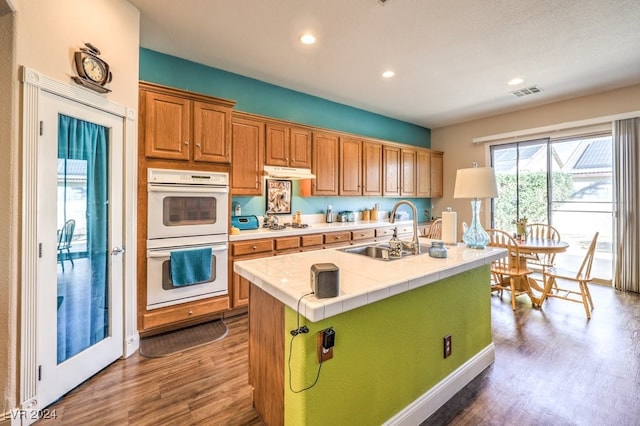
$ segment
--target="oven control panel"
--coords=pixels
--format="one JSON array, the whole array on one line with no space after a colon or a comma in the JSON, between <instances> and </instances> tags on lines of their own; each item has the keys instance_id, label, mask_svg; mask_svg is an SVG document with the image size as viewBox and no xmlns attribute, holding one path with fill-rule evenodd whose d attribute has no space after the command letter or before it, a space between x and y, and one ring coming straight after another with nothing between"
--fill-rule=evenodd
<instances>
[{"instance_id":1,"label":"oven control panel","mask_svg":"<svg viewBox=\"0 0 640 426\"><path fill-rule=\"evenodd\" d=\"M220 172L196 171L186 170L160 169L148 168L148 184L171 184L194 185L204 185L227 186L229 185L229 180L228 173Z\"/></svg>"}]
</instances>

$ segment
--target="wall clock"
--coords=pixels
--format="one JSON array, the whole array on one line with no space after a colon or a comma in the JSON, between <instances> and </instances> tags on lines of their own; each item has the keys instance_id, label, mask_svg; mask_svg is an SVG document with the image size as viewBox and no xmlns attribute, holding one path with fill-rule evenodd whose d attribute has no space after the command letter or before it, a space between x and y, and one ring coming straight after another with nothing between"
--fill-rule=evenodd
<instances>
[{"instance_id":1,"label":"wall clock","mask_svg":"<svg viewBox=\"0 0 640 426\"><path fill-rule=\"evenodd\" d=\"M74 55L74 64L78 75L71 78L78 84L100 93L108 93L112 91L104 86L112 80L112 75L107 62L98 57L100 53L99 49L94 46L90 43L85 43L85 47L79 49Z\"/></svg>"}]
</instances>

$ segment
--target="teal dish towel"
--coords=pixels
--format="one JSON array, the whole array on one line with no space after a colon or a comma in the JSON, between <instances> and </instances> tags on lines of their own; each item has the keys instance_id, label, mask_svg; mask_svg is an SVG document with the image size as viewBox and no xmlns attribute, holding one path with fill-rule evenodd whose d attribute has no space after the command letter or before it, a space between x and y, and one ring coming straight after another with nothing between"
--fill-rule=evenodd
<instances>
[{"instance_id":1,"label":"teal dish towel","mask_svg":"<svg viewBox=\"0 0 640 426\"><path fill-rule=\"evenodd\" d=\"M171 279L175 287L186 286L200 283L210 281L211 277L212 251L211 247L200 249L173 251L170 254L170 259Z\"/></svg>"}]
</instances>

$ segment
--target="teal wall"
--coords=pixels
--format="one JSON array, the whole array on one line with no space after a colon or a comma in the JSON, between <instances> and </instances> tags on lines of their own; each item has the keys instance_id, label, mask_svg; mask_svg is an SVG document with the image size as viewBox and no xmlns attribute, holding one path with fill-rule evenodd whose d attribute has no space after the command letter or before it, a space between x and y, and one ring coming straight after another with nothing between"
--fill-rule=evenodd
<instances>
[{"instance_id":1,"label":"teal wall","mask_svg":"<svg viewBox=\"0 0 640 426\"><path fill-rule=\"evenodd\" d=\"M285 425L380 425L406 407L492 343L489 267L484 266L315 323L306 322L310 333L297 335L293 341L288 331L297 328L298 320L295 310L287 307L285 311ZM333 358L323 363L317 384L304 392L294 393L289 387L290 374L293 389L298 390L313 384L319 367L316 351L316 333L328 327L333 327L336 334ZM452 337L452 356L443 359L443 338L449 333Z\"/></svg>"},{"instance_id":2,"label":"teal wall","mask_svg":"<svg viewBox=\"0 0 640 426\"><path fill-rule=\"evenodd\" d=\"M181 89L236 101L235 110L276 118L299 123L427 148L431 147L430 130L419 126L278 86L147 49L140 48L140 80L151 82ZM382 210L389 210L398 199L362 197L298 197L298 187L294 181L294 194L292 198L292 208L306 214L323 212L327 204L333 204L334 211L347 210L361 210L366 207L370 208L377 202ZM243 214L263 215L265 210L265 197L233 197L233 201L241 205ZM410 200L419 208L420 220L424 220L423 210L431 206L430 199L415 198Z\"/></svg>"}]
</instances>

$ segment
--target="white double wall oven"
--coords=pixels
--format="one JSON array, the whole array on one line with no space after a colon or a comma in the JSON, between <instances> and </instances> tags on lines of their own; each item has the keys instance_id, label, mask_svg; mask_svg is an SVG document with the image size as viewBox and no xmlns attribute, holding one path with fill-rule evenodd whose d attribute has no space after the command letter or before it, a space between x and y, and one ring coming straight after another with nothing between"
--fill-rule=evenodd
<instances>
[{"instance_id":1,"label":"white double wall oven","mask_svg":"<svg viewBox=\"0 0 640 426\"><path fill-rule=\"evenodd\" d=\"M148 174L147 253L147 309L149 310L215 296L228 294L228 275L227 271L228 251L228 222L229 178L228 173L149 168ZM196 281L185 284L176 282L172 274L171 259L181 255L197 254L202 249L211 249L211 263L210 274Z\"/></svg>"}]
</instances>

